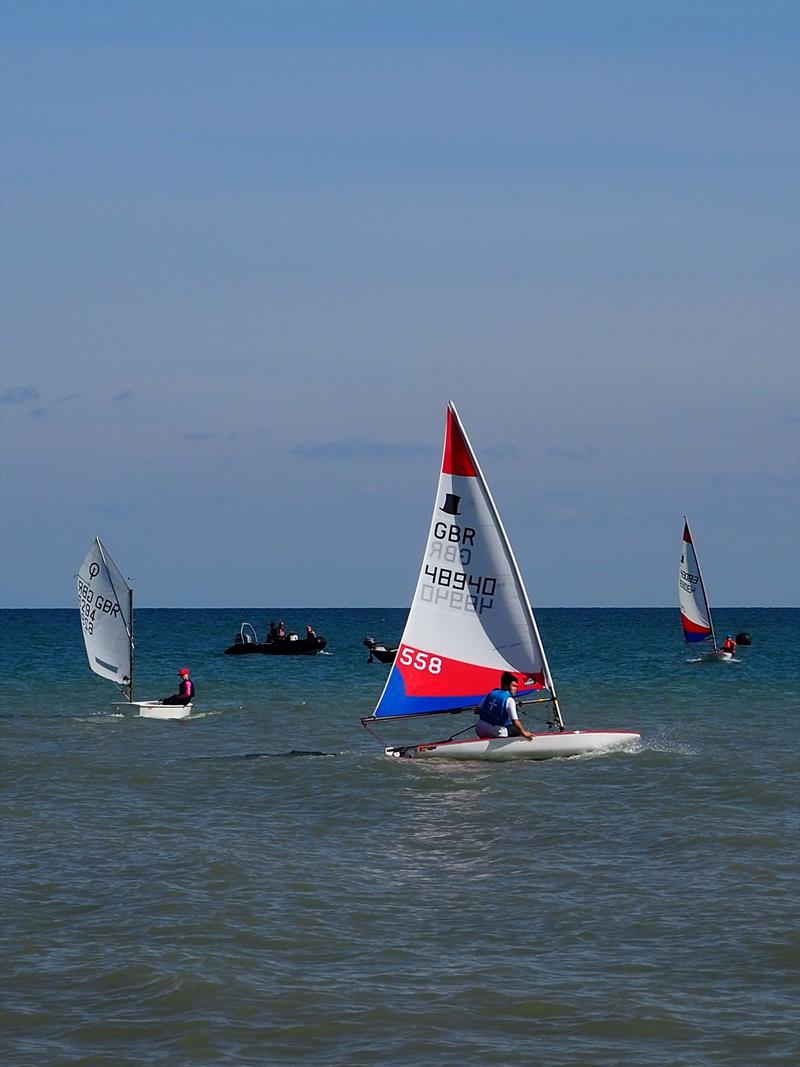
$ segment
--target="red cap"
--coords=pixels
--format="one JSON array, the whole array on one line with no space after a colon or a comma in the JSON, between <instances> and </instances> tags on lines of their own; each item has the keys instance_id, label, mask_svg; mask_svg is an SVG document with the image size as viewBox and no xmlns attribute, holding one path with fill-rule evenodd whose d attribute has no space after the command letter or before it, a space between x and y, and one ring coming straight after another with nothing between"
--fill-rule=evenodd
<instances>
[{"instance_id":1,"label":"red cap","mask_svg":"<svg viewBox=\"0 0 800 1067\"><path fill-rule=\"evenodd\" d=\"M189 675L190 671L186 668L181 668L178 673L181 675Z\"/></svg>"}]
</instances>

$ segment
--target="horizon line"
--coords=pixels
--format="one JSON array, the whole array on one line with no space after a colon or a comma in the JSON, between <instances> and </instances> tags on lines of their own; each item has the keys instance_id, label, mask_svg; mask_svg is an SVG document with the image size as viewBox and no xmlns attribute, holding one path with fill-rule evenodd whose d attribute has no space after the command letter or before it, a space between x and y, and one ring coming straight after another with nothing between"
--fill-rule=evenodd
<instances>
[{"instance_id":1,"label":"horizon line","mask_svg":"<svg viewBox=\"0 0 800 1067\"><path fill-rule=\"evenodd\" d=\"M187 606L172 605L168 606L144 605L135 605L134 610L228 611L236 610L256 612L353 610L357 611L401 610L410 611L410 605L310 605L306 606L276 605L262 607L234 605L224 606L217 605ZM534 604L534 610L638 610L680 610L677 605L590 605L554 605ZM745 605L732 604L728 605L715 605L714 611L725 610L800 610L800 604L787 604ZM39 606L9 605L0 607L0 611L15 611L19 610L40 611L77 611L78 607L59 605Z\"/></svg>"}]
</instances>

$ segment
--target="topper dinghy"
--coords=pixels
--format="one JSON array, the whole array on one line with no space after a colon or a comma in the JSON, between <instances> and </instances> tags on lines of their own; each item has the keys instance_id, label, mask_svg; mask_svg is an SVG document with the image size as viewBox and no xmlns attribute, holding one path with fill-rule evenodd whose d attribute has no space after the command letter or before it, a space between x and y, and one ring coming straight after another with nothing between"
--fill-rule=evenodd
<instances>
[{"instance_id":1,"label":"topper dinghy","mask_svg":"<svg viewBox=\"0 0 800 1067\"><path fill-rule=\"evenodd\" d=\"M96 674L113 681L119 686L127 702L114 704L115 709L131 712L142 717L162 719L181 719L189 717L192 705L167 705L157 701L134 701L133 696L134 643L133 638L133 593L102 542L96 538L81 566L77 578L78 605L84 641L90 669Z\"/></svg>"},{"instance_id":2,"label":"topper dinghy","mask_svg":"<svg viewBox=\"0 0 800 1067\"><path fill-rule=\"evenodd\" d=\"M733 651L717 645L710 609L696 551L688 525L688 521L684 515L684 529L681 546L678 587L681 622L686 643L691 645L711 640L712 649L703 653L700 658L705 662L729 662L733 660ZM727 644L736 644L727 639Z\"/></svg>"},{"instance_id":3,"label":"topper dinghy","mask_svg":"<svg viewBox=\"0 0 800 1067\"><path fill-rule=\"evenodd\" d=\"M474 760L542 759L579 755L623 746L639 740L640 734L630 731L566 731L534 615L514 555L485 480L453 403L447 409L443 460L427 544L414 597L393 667L373 714L361 720L367 730L380 720L475 711L485 694L497 686L502 672L514 673L519 681L517 704L540 704L547 715L549 731L535 734L533 740L515 736L490 738L464 737L473 724L447 739L385 748L387 757Z\"/></svg>"}]
</instances>

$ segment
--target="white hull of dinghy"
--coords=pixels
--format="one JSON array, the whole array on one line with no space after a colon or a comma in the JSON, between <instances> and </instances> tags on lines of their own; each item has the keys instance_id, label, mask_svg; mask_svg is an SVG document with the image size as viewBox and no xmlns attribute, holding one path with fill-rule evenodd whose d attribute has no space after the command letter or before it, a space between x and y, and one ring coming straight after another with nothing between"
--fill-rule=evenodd
<instances>
[{"instance_id":1,"label":"white hull of dinghy","mask_svg":"<svg viewBox=\"0 0 800 1067\"><path fill-rule=\"evenodd\" d=\"M189 718L193 704L183 705L166 705L156 701L135 701L133 702L118 703L113 706L124 714L131 714L143 717L164 720L176 720Z\"/></svg>"},{"instance_id":2,"label":"white hull of dinghy","mask_svg":"<svg viewBox=\"0 0 800 1067\"><path fill-rule=\"evenodd\" d=\"M564 758L625 747L640 740L640 733L624 731L565 731L560 733L535 734L532 741L519 737L488 739L475 738L429 742L411 746L389 747L385 749L385 755L395 758L442 758L446 759L502 761L517 759L542 760L552 758Z\"/></svg>"},{"instance_id":3,"label":"white hull of dinghy","mask_svg":"<svg viewBox=\"0 0 800 1067\"><path fill-rule=\"evenodd\" d=\"M715 651L706 653L702 657L702 661L710 663L715 662L723 663L732 662L734 657L734 653L727 652L720 649Z\"/></svg>"}]
</instances>

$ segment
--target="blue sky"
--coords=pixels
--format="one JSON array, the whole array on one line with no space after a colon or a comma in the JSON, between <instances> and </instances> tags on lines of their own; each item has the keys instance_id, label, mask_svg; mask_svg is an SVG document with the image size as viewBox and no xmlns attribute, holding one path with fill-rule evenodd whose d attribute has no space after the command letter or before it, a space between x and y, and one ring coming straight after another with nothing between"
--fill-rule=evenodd
<instances>
[{"instance_id":1,"label":"blue sky","mask_svg":"<svg viewBox=\"0 0 800 1067\"><path fill-rule=\"evenodd\" d=\"M798 10L794 3L50 3L5 1L2 7L2 573L4 606L70 606L75 572L93 536L100 535L146 606L405 605L413 591L435 491L446 401L455 400L498 503L535 605L670 605L676 601L676 566L684 512L690 519L713 605L781 605L798 603Z\"/></svg>"}]
</instances>

